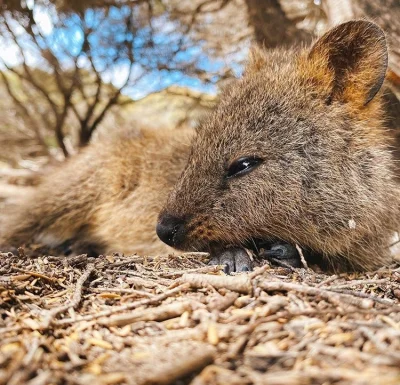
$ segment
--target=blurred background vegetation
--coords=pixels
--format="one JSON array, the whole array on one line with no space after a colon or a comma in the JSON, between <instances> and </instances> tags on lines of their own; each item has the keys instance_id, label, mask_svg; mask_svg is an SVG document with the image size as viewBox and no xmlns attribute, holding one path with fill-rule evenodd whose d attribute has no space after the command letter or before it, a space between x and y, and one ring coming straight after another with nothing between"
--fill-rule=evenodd
<instances>
[{"instance_id":1,"label":"blurred background vegetation","mask_svg":"<svg viewBox=\"0 0 400 385\"><path fill-rule=\"evenodd\" d=\"M399 86L400 28L400 1L394 0L219 0L0 0L0 176L17 177L71 157L91 141L123 130L146 126L151 128L168 127L179 129L186 126L194 126L216 103L220 89L241 73L251 44L260 44L267 48L307 43L333 25L355 17L370 17L388 31L392 49L389 77L394 99Z\"/></svg>"}]
</instances>

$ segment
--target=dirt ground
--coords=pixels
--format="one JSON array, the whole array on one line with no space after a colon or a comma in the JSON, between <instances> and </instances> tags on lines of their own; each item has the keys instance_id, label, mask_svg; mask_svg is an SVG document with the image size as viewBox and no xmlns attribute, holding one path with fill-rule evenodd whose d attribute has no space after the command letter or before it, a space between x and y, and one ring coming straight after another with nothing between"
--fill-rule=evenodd
<instances>
[{"instance_id":1,"label":"dirt ground","mask_svg":"<svg viewBox=\"0 0 400 385\"><path fill-rule=\"evenodd\" d=\"M84 255L73 257L58 257L42 250L19 250L18 254L0 253L0 383L13 385L70 384L258 384L281 385L308 384L400 384L400 267L396 265L368 274L326 275L307 268L296 269L274 268L266 264L247 274L226 276L219 267L207 266L205 254L187 254L180 256L143 257L118 255L89 258Z\"/></svg>"}]
</instances>

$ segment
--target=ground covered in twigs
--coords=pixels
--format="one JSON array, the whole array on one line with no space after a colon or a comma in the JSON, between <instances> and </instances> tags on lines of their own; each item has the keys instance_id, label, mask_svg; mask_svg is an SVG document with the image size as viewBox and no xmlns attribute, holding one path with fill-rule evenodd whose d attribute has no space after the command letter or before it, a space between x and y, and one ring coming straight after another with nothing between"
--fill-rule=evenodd
<instances>
[{"instance_id":1,"label":"ground covered in twigs","mask_svg":"<svg viewBox=\"0 0 400 385\"><path fill-rule=\"evenodd\" d=\"M389 385L400 384L400 267L394 266L373 273L329 276L306 269L271 268L267 264L249 274L227 276L217 267L206 266L204 254L150 258L117 255L88 258L84 255L76 257L32 256L20 250L20 256L2 252L0 261L0 383L13 385L68 384L193 384L258 384L281 385L308 384L360 384Z\"/></svg>"}]
</instances>

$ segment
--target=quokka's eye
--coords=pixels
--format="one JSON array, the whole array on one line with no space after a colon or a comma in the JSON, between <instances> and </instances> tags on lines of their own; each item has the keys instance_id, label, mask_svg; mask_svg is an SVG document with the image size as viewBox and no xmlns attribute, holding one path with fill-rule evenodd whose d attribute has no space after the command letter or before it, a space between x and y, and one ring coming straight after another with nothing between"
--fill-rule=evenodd
<instances>
[{"instance_id":1,"label":"quokka's eye","mask_svg":"<svg viewBox=\"0 0 400 385\"><path fill-rule=\"evenodd\" d=\"M238 177L243 175L253 170L260 165L263 161L264 160L256 156L248 156L246 157L242 157L237 159L231 163L228 169L226 177L229 178Z\"/></svg>"}]
</instances>

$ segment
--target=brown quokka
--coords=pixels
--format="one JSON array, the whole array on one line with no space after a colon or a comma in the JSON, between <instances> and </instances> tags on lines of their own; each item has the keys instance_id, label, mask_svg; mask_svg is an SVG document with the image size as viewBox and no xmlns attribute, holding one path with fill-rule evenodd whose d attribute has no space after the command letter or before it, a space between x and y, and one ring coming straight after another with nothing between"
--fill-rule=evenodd
<instances>
[{"instance_id":1,"label":"brown quokka","mask_svg":"<svg viewBox=\"0 0 400 385\"><path fill-rule=\"evenodd\" d=\"M23 204L14 218L8 219L0 243L16 244L35 240L56 244L72 239L87 245L96 245L96 252L118 251L151 254L169 250L156 239L155 226L158 211L157 235L169 246L182 250L212 251L216 263L230 262L232 270L246 270L250 263L241 247L251 244L271 247L276 244L295 244L334 263L336 268L372 269L390 262L389 244L393 233L399 229L400 198L395 165L391 152L391 138L386 132L382 114L382 88L387 66L387 50L384 33L376 24L366 21L352 21L338 26L324 35L310 49L265 51L254 49L244 76L223 93L218 107L198 129L189 151L183 143L189 140L190 134L178 131L149 133L144 132L136 138L117 140L112 143L94 145L53 175L49 176L33 196ZM168 199L165 194L172 189Z\"/></svg>"}]
</instances>

